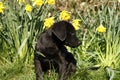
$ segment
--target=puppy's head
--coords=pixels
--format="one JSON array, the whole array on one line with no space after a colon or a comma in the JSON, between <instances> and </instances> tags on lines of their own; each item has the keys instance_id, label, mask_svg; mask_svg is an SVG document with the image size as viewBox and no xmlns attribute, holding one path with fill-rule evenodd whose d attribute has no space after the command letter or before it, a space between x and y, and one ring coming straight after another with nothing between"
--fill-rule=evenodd
<instances>
[{"instance_id":1,"label":"puppy's head","mask_svg":"<svg viewBox=\"0 0 120 80\"><path fill-rule=\"evenodd\" d=\"M66 21L62 21L55 23L52 27L52 31L55 36L62 42L66 45L72 47L76 47L80 45L81 43L76 36L76 33L74 28L73 25Z\"/></svg>"}]
</instances>

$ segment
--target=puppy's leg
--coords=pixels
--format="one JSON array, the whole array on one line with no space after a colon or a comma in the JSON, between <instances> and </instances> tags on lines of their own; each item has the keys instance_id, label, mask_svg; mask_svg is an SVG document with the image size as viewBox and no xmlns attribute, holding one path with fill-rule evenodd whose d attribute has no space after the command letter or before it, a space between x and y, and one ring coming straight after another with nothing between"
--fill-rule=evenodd
<instances>
[{"instance_id":1,"label":"puppy's leg","mask_svg":"<svg viewBox=\"0 0 120 80\"><path fill-rule=\"evenodd\" d=\"M67 70L66 74L69 75L70 75L76 71L76 61L73 55L72 54L72 53L67 52L66 55L66 61L68 62L67 66Z\"/></svg>"},{"instance_id":2,"label":"puppy's leg","mask_svg":"<svg viewBox=\"0 0 120 80\"><path fill-rule=\"evenodd\" d=\"M76 65L71 62L69 62L67 69L67 73L65 73L69 76L76 71Z\"/></svg>"},{"instance_id":3,"label":"puppy's leg","mask_svg":"<svg viewBox=\"0 0 120 80\"><path fill-rule=\"evenodd\" d=\"M58 64L59 68L58 73L58 80L66 80L66 74L65 76L66 70L67 65L65 64L67 64L65 58L60 51L56 57L56 59L55 59Z\"/></svg>"},{"instance_id":4,"label":"puppy's leg","mask_svg":"<svg viewBox=\"0 0 120 80\"><path fill-rule=\"evenodd\" d=\"M64 66L67 66L63 63L60 63L59 66L58 79L59 80L66 80L66 76L65 75L66 71L66 67Z\"/></svg>"},{"instance_id":5,"label":"puppy's leg","mask_svg":"<svg viewBox=\"0 0 120 80\"><path fill-rule=\"evenodd\" d=\"M36 75L36 80L43 80L43 73L41 63L39 59L38 60L38 55L36 54L35 53L34 58L35 69Z\"/></svg>"}]
</instances>

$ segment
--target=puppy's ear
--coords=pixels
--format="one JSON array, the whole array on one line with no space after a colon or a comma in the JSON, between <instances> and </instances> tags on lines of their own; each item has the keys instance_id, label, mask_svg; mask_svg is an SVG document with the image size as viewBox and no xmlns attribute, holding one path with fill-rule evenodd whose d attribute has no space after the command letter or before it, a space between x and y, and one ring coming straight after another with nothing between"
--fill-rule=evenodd
<instances>
[{"instance_id":1,"label":"puppy's ear","mask_svg":"<svg viewBox=\"0 0 120 80\"><path fill-rule=\"evenodd\" d=\"M67 34L66 29L66 24L65 26L64 22L58 22L54 24L52 28L52 31L55 36L62 41L64 41L66 38Z\"/></svg>"}]
</instances>

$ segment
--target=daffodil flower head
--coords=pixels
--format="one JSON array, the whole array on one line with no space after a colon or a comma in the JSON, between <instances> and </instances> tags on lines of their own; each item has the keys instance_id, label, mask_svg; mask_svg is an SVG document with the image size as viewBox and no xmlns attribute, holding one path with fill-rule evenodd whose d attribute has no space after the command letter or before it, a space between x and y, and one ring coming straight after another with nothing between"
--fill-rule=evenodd
<instances>
[{"instance_id":1,"label":"daffodil flower head","mask_svg":"<svg viewBox=\"0 0 120 80\"><path fill-rule=\"evenodd\" d=\"M59 19L60 17L60 20L69 20L70 18L70 13L68 11L64 10L60 13Z\"/></svg>"},{"instance_id":2,"label":"daffodil flower head","mask_svg":"<svg viewBox=\"0 0 120 80\"><path fill-rule=\"evenodd\" d=\"M74 21L73 19L72 25L74 26L75 30L79 30L80 28L80 21L82 20L76 19Z\"/></svg>"},{"instance_id":3,"label":"daffodil flower head","mask_svg":"<svg viewBox=\"0 0 120 80\"><path fill-rule=\"evenodd\" d=\"M25 8L26 12L31 12L32 10L32 6L29 4L27 4Z\"/></svg>"},{"instance_id":4,"label":"daffodil flower head","mask_svg":"<svg viewBox=\"0 0 120 80\"><path fill-rule=\"evenodd\" d=\"M35 5L39 7L43 5L43 1L41 0L35 0L33 4L33 7Z\"/></svg>"},{"instance_id":5,"label":"daffodil flower head","mask_svg":"<svg viewBox=\"0 0 120 80\"><path fill-rule=\"evenodd\" d=\"M2 13L3 15L5 7L4 6L2 2L0 2L0 13Z\"/></svg>"},{"instance_id":6,"label":"daffodil flower head","mask_svg":"<svg viewBox=\"0 0 120 80\"><path fill-rule=\"evenodd\" d=\"M48 3L50 5L54 5L55 4L55 0L46 0L45 4L46 3Z\"/></svg>"},{"instance_id":7,"label":"daffodil flower head","mask_svg":"<svg viewBox=\"0 0 120 80\"><path fill-rule=\"evenodd\" d=\"M54 17L49 17L51 18L46 18L44 24L44 28L48 29L49 28L54 24Z\"/></svg>"},{"instance_id":8,"label":"daffodil flower head","mask_svg":"<svg viewBox=\"0 0 120 80\"><path fill-rule=\"evenodd\" d=\"M100 33L106 32L106 28L101 24L102 25L98 26L96 30L98 31L96 32L102 32Z\"/></svg>"}]
</instances>

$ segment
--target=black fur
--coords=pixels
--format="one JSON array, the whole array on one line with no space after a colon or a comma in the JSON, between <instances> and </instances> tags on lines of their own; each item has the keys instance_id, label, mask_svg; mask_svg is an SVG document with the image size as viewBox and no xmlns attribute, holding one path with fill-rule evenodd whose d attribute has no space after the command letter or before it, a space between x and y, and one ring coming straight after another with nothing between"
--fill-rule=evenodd
<instances>
[{"instance_id":1,"label":"black fur","mask_svg":"<svg viewBox=\"0 0 120 80\"><path fill-rule=\"evenodd\" d=\"M35 49L34 61L36 74L36 80L43 80L43 73L54 67L54 68L58 74L58 80L66 80L66 77L72 73L75 72L76 68L76 61L73 55L71 54L73 53L68 52L65 46L63 45L66 45L74 48L75 47L79 46L81 42L80 42L76 36L74 27L73 26L73 25L66 21L62 21L58 22L54 24L47 30L42 33L41 34L38 39ZM38 54L39 51L42 55ZM43 55L45 56L42 56Z\"/></svg>"}]
</instances>

